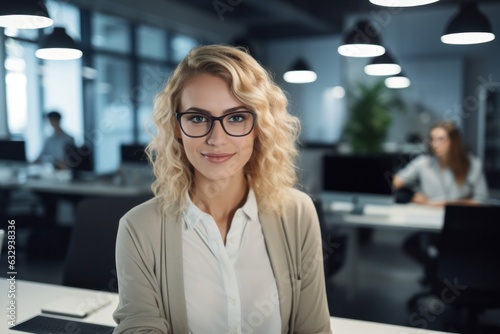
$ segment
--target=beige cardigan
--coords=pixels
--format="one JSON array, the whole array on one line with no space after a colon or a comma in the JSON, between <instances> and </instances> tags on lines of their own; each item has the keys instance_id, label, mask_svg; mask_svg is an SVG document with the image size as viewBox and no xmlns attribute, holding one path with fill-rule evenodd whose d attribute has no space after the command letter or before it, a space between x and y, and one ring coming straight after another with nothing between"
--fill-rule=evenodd
<instances>
[{"instance_id":1,"label":"beige cardigan","mask_svg":"<svg viewBox=\"0 0 500 334\"><path fill-rule=\"evenodd\" d=\"M159 333L188 334L188 327L186 305L184 291L182 245L182 219L178 216L160 214L158 199L154 198L130 210L121 220L117 236L116 255L117 272L119 285L119 304L113 315L118 325L113 333ZM327 305L323 268L322 245L320 230L315 208L309 196L295 189L289 189L284 216L263 213L259 215L265 240L278 289L282 327L282 333L331 333L329 313Z\"/></svg>"}]
</instances>

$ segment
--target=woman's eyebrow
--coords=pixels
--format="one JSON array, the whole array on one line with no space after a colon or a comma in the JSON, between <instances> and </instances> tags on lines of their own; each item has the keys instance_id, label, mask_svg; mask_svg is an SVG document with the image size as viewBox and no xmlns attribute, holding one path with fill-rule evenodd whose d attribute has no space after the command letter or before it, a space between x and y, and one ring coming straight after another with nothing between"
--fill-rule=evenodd
<instances>
[{"instance_id":1,"label":"woman's eyebrow","mask_svg":"<svg viewBox=\"0 0 500 334\"><path fill-rule=\"evenodd\" d=\"M223 111L223 115L224 114L236 111L243 109L248 110L248 109L246 106L242 105L240 106L238 106L227 109ZM207 110L200 108L196 107L192 107L185 110L186 112L193 111L200 112L212 115L213 113Z\"/></svg>"}]
</instances>

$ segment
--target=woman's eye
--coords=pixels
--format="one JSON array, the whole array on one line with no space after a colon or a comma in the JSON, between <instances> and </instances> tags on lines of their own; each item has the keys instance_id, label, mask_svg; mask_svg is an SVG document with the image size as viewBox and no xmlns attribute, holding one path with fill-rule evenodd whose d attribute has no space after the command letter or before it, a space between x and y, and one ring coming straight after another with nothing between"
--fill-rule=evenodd
<instances>
[{"instance_id":1,"label":"woman's eye","mask_svg":"<svg viewBox=\"0 0 500 334\"><path fill-rule=\"evenodd\" d=\"M229 117L229 121L232 122L241 122L245 120L246 118L246 116L241 114L236 114L238 115L232 115Z\"/></svg>"},{"instance_id":2,"label":"woman's eye","mask_svg":"<svg viewBox=\"0 0 500 334\"><path fill-rule=\"evenodd\" d=\"M189 120L194 123L199 123L206 122L207 120L207 118L205 116L201 115L192 115Z\"/></svg>"}]
</instances>

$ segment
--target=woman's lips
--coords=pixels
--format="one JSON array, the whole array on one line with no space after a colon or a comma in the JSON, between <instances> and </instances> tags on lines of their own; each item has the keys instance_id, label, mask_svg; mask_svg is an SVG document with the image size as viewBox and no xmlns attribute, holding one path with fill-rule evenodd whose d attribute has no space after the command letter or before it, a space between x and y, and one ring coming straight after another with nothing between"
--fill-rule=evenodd
<instances>
[{"instance_id":1,"label":"woman's lips","mask_svg":"<svg viewBox=\"0 0 500 334\"><path fill-rule=\"evenodd\" d=\"M209 162L214 163L220 163L225 162L232 158L235 155L233 154L202 154L206 160L207 159Z\"/></svg>"}]
</instances>

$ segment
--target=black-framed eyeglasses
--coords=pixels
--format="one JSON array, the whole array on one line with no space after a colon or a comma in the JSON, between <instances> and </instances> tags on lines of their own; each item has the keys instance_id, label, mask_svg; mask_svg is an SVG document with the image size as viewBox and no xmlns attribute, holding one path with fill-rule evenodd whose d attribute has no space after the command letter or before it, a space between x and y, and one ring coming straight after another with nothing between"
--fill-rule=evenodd
<instances>
[{"instance_id":1,"label":"black-framed eyeglasses","mask_svg":"<svg viewBox=\"0 0 500 334\"><path fill-rule=\"evenodd\" d=\"M196 111L178 112L176 115L177 119L184 134L189 137L196 138L203 137L210 133L216 120L220 122L224 131L229 135L235 137L242 137L248 135L254 128L256 120L256 113L253 111L243 110L239 111L231 112L219 117L212 116L206 113Z\"/></svg>"}]
</instances>

